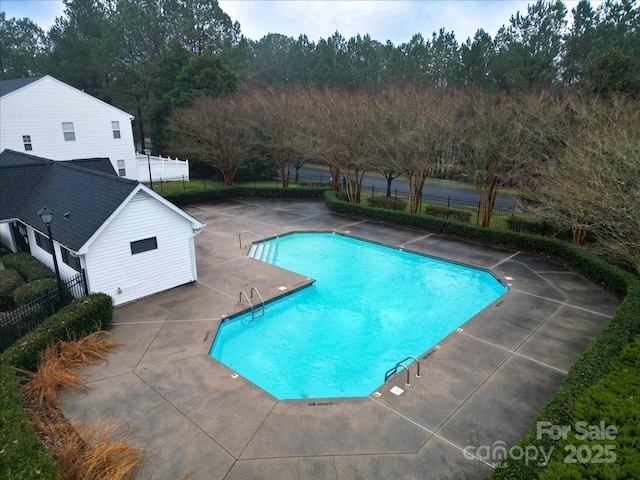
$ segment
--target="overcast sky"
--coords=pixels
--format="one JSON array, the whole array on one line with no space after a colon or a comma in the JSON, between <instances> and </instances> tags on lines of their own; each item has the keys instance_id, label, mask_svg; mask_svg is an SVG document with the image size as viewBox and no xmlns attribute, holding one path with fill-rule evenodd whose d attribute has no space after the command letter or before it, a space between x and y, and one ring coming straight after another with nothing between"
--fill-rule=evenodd
<instances>
[{"instance_id":1,"label":"overcast sky","mask_svg":"<svg viewBox=\"0 0 640 480\"><path fill-rule=\"evenodd\" d=\"M517 12L526 13L527 4L532 2L512 0L399 0L372 1L362 0L301 0L220 0L219 5L233 20L240 22L242 33L247 37L257 41L268 33L279 33L296 38L304 33L313 41L329 37L337 30L347 39L358 34L370 34L372 38L383 43L390 39L396 45L409 41L415 33L421 33L426 38L430 38L432 33L444 27L446 31L453 31L459 43L474 35L481 27L493 37L501 26L508 23L510 16ZM0 9L6 13L7 18L29 18L46 31L52 26L56 17L63 15L64 5L63 0L1 0ZM564 1L569 13L579 0ZM594 8L598 1L592 1Z\"/></svg>"}]
</instances>

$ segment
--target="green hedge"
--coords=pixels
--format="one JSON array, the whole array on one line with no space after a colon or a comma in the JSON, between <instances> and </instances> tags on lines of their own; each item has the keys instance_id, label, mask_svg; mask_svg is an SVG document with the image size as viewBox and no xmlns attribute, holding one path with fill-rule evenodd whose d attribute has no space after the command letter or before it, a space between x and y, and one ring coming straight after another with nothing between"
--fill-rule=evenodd
<instances>
[{"instance_id":1,"label":"green hedge","mask_svg":"<svg viewBox=\"0 0 640 480\"><path fill-rule=\"evenodd\" d=\"M592 439L585 438L582 431L576 432L575 428L568 432L567 439L560 441L548 466L540 479L571 478L627 478L640 479L640 449L637 444L640 432L640 335L620 353L612 363L612 370L597 383L584 392L577 400L570 425L575 426L577 422L584 422L588 425L600 425L601 420L616 430L609 429L612 435L595 435ZM583 460L575 463L564 463L566 456ZM582 451L581 456L576 455L576 451ZM598 461L585 461L594 458Z\"/></svg>"},{"instance_id":2,"label":"green hedge","mask_svg":"<svg viewBox=\"0 0 640 480\"><path fill-rule=\"evenodd\" d=\"M461 222L466 223L470 222L472 213L466 210L459 209L449 208L442 206L431 205L427 205L424 209L424 213L428 215L448 219L452 219Z\"/></svg>"},{"instance_id":3,"label":"green hedge","mask_svg":"<svg viewBox=\"0 0 640 480\"><path fill-rule=\"evenodd\" d=\"M44 278L55 278L55 272L27 252L19 252L6 255L2 258L2 262L6 269L17 271L20 275L27 283Z\"/></svg>"},{"instance_id":4,"label":"green hedge","mask_svg":"<svg viewBox=\"0 0 640 480\"><path fill-rule=\"evenodd\" d=\"M555 395L541 410L532 427L518 446L522 447L531 446L541 447L548 451L552 446L557 447L547 435L537 440L536 421L545 421L555 425L571 425L576 406L587 398L585 392L611 372L616 365L612 363L621 353L640 333L640 281L633 275L607 263L587 250L560 240L504 230L495 230L443 219L382 210L337 200L333 192L327 192L324 197L330 209L336 212L411 227L445 233L483 243L508 247L519 250L539 253L559 259L624 299L612 318L568 373ZM490 479L537 479L545 470L535 462L527 462L523 459L519 461L511 461L503 468L494 469ZM631 463L637 462L638 458L633 456ZM557 478L581 478L561 476ZM630 375L638 375L636 370ZM604 476L599 478L617 478Z\"/></svg>"},{"instance_id":5,"label":"green hedge","mask_svg":"<svg viewBox=\"0 0 640 480\"><path fill-rule=\"evenodd\" d=\"M61 341L67 341L83 337L87 334L104 329L110 323L113 312L113 301L111 297L105 294L97 293L75 300L52 316L47 318L35 329L24 336L3 352L0 358L0 363L5 363L23 370L35 371L38 364L40 352L44 350L47 345Z\"/></svg>"},{"instance_id":6,"label":"green hedge","mask_svg":"<svg viewBox=\"0 0 640 480\"><path fill-rule=\"evenodd\" d=\"M553 228L544 221L535 220L531 218L518 215L512 215L507 220L507 228L514 231L539 235L546 235L550 233Z\"/></svg>"},{"instance_id":7,"label":"green hedge","mask_svg":"<svg viewBox=\"0 0 640 480\"><path fill-rule=\"evenodd\" d=\"M27 412L23 409L20 385L14 368L0 363L0 478L9 480L30 479L63 480L55 463L47 454L42 442L31 426Z\"/></svg>"},{"instance_id":8,"label":"green hedge","mask_svg":"<svg viewBox=\"0 0 640 480\"><path fill-rule=\"evenodd\" d=\"M557 238L571 242L573 240L573 236L571 230L561 230L555 225L549 222L536 220L528 217L517 215L513 215L507 218L507 228L513 231L530 234L547 236Z\"/></svg>"},{"instance_id":9,"label":"green hedge","mask_svg":"<svg viewBox=\"0 0 640 480\"><path fill-rule=\"evenodd\" d=\"M23 285L16 288L13 294L16 306L21 306L31 302L44 295L48 291L57 289L57 281L53 278L41 278L43 279L36 280Z\"/></svg>"},{"instance_id":10,"label":"green hedge","mask_svg":"<svg viewBox=\"0 0 640 480\"><path fill-rule=\"evenodd\" d=\"M178 206L186 205L196 203L201 203L241 197L248 198L322 198L326 188L293 188L271 187L225 187L216 189L208 189L189 191L166 195L165 198Z\"/></svg>"},{"instance_id":11,"label":"green hedge","mask_svg":"<svg viewBox=\"0 0 640 480\"><path fill-rule=\"evenodd\" d=\"M14 270L0 270L0 312L4 312L12 310L15 308L15 304L13 292L19 287L25 283L22 277Z\"/></svg>"},{"instance_id":12,"label":"green hedge","mask_svg":"<svg viewBox=\"0 0 640 480\"><path fill-rule=\"evenodd\" d=\"M314 181L302 180L297 183L298 186L303 187L320 188L324 190L329 189L331 189L331 182L322 182Z\"/></svg>"},{"instance_id":13,"label":"green hedge","mask_svg":"<svg viewBox=\"0 0 640 480\"><path fill-rule=\"evenodd\" d=\"M375 208L384 208L397 211L406 211L407 207L407 201L397 198L384 195L385 196L376 196L370 197L367 201L368 205Z\"/></svg>"}]
</instances>

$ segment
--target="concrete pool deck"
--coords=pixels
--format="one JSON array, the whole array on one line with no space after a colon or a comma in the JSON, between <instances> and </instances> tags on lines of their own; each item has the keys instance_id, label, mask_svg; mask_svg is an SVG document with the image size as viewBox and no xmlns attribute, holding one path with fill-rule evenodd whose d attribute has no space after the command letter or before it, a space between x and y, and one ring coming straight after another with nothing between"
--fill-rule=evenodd
<instances>
[{"instance_id":1,"label":"concrete pool deck","mask_svg":"<svg viewBox=\"0 0 640 480\"><path fill-rule=\"evenodd\" d=\"M108 363L82 369L91 387L86 391L60 391L61 408L72 422L102 418L119 422L131 442L146 447L145 459L134 478L159 480L202 479L483 479L493 468L463 453L479 447L508 446L522 438L538 412L558 388L565 375L617 308L619 301L597 285L543 257L484 246L441 236L333 214L319 201L240 199L188 207L184 209L208 225L196 239L198 281L116 308L110 330L115 341L124 344L110 353ZM396 376L367 397L279 401L207 355L222 318L238 312L238 294L255 286L266 300L305 285L311 279L246 257L247 249L239 247L238 232L249 231L264 237L295 231L336 231L487 269L509 286L509 291L420 358L422 378L415 378L415 365L411 365L412 386L405 387L405 373ZM242 234L243 246L257 239L250 234ZM395 385L405 390L400 396L389 392ZM282 375L291 369L300 366L283 366Z\"/></svg>"}]
</instances>

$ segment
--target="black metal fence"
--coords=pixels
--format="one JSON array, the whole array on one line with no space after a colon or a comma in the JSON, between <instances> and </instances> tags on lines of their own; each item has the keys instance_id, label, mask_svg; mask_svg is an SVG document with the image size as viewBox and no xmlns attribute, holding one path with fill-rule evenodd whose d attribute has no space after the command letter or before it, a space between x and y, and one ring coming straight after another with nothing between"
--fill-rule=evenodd
<instances>
[{"instance_id":1,"label":"black metal fence","mask_svg":"<svg viewBox=\"0 0 640 480\"><path fill-rule=\"evenodd\" d=\"M419 200L418 207L418 213L434 215L449 218L448 213L444 210L450 210L450 218L456 219L460 220L460 215L454 215L457 213L466 212L467 222L476 225L480 225L480 204L476 190L469 190L469 195L465 196L449 195L436 195L423 193ZM515 215L522 213L514 198L504 203L497 202L492 213L491 226L495 228L508 228L508 220ZM382 189L371 186L367 187L363 185L362 194L366 194L372 196L382 196L386 195L386 189ZM409 194L395 190L391 194L395 198L401 199L409 203ZM434 207L439 207L443 211L429 211L429 206Z\"/></svg>"},{"instance_id":2,"label":"black metal fence","mask_svg":"<svg viewBox=\"0 0 640 480\"><path fill-rule=\"evenodd\" d=\"M52 315L61 308L66 305L74 298L78 298L87 294L87 286L84 271L62 282L62 300L57 289L47 290L44 294L27 304L0 316L0 353L24 335L35 328L46 318Z\"/></svg>"},{"instance_id":3,"label":"black metal fence","mask_svg":"<svg viewBox=\"0 0 640 480\"><path fill-rule=\"evenodd\" d=\"M418 213L425 214L428 206L434 206L457 210L463 210L469 212L469 223L480 225L480 204L476 190L472 188L456 187L456 191L463 191L464 195L440 195L427 193L430 187L426 184L423 193L419 201ZM508 196L498 198L492 214L491 226L497 228L508 228L508 219L515 215L522 213L515 198ZM365 203L364 196L381 196L386 195L386 188L379 186L387 182L383 178L376 186L365 179L362 185L361 194ZM329 185L331 175L323 172L316 175L306 175L305 180L311 180ZM392 196L409 202L409 196L407 192L394 188L391 193ZM438 216L446 216L446 212L438 212ZM434 211L428 213L433 215ZM344 186L344 181L340 183Z\"/></svg>"}]
</instances>

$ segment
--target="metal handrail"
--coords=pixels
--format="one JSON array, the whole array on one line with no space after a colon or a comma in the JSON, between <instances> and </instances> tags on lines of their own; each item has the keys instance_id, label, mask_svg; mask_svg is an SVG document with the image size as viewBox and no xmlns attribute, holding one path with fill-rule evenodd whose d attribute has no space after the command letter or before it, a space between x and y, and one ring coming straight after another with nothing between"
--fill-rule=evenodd
<instances>
[{"instance_id":1,"label":"metal handrail","mask_svg":"<svg viewBox=\"0 0 640 480\"><path fill-rule=\"evenodd\" d=\"M406 386L408 387L411 386L410 381L410 373L408 367L406 366L402 363L401 363L396 366L398 367L402 367L406 370L407 374L407 379L405 385Z\"/></svg>"},{"instance_id":2,"label":"metal handrail","mask_svg":"<svg viewBox=\"0 0 640 480\"><path fill-rule=\"evenodd\" d=\"M255 237L259 238L264 241L266 240L265 238L253 232L249 231L242 231L238 233L239 239L240 248L243 248L241 240L241 235L244 233L248 233L255 236ZM249 245L245 245L245 247L247 246Z\"/></svg>"},{"instance_id":3,"label":"metal handrail","mask_svg":"<svg viewBox=\"0 0 640 480\"><path fill-rule=\"evenodd\" d=\"M413 356L409 356L399 362L397 363L403 363L407 360L412 359L416 362L417 366L417 370L416 377L419 378L421 377L420 372L420 364L417 358Z\"/></svg>"},{"instance_id":4,"label":"metal handrail","mask_svg":"<svg viewBox=\"0 0 640 480\"><path fill-rule=\"evenodd\" d=\"M385 382L387 381L398 373L398 368L400 367L404 368L407 372L407 377L406 386L410 386L410 375L409 368L403 363L407 360L412 359L417 363L417 372L416 377L420 379L420 364L417 358L412 356L409 356L399 362L392 368L388 370L385 374Z\"/></svg>"},{"instance_id":5,"label":"metal handrail","mask_svg":"<svg viewBox=\"0 0 640 480\"><path fill-rule=\"evenodd\" d=\"M242 305L242 298L243 294L246 299L248 304L251 308L252 312L254 307L246 293L243 291L242 290L239 294L239 298L238 305Z\"/></svg>"},{"instance_id":6,"label":"metal handrail","mask_svg":"<svg viewBox=\"0 0 640 480\"><path fill-rule=\"evenodd\" d=\"M250 292L250 298L253 299L253 292L255 291L257 295L260 299L262 308L262 313L264 316L264 302L263 298L258 290L255 286L252 286Z\"/></svg>"}]
</instances>

